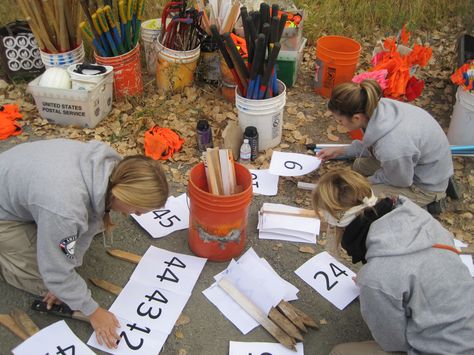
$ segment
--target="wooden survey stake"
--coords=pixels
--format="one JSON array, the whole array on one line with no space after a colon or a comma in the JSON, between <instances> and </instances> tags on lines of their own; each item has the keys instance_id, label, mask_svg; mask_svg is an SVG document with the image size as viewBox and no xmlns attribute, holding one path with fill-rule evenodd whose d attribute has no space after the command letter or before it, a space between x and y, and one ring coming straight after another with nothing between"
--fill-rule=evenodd
<instances>
[{"instance_id":1,"label":"wooden survey stake","mask_svg":"<svg viewBox=\"0 0 474 355\"><path fill-rule=\"evenodd\" d=\"M289 349L296 351L296 341L273 322L251 301L239 290L233 285L231 281L224 277L217 282L219 287L223 290L260 324L277 340L283 345Z\"/></svg>"},{"instance_id":2,"label":"wooden survey stake","mask_svg":"<svg viewBox=\"0 0 474 355\"><path fill-rule=\"evenodd\" d=\"M107 253L112 256L117 258L123 260L137 264L139 263L142 257L142 256L125 251L117 249L107 249Z\"/></svg>"},{"instance_id":3,"label":"wooden survey stake","mask_svg":"<svg viewBox=\"0 0 474 355\"><path fill-rule=\"evenodd\" d=\"M304 340L302 335L294 324L274 307L272 307L267 317L279 326L290 336L298 340L302 341Z\"/></svg>"},{"instance_id":4,"label":"wooden survey stake","mask_svg":"<svg viewBox=\"0 0 474 355\"><path fill-rule=\"evenodd\" d=\"M28 336L31 336L35 334L40 330L38 327L27 314L23 311L19 309L13 309L10 313L11 316L14 320L24 331Z\"/></svg>"},{"instance_id":5,"label":"wooden survey stake","mask_svg":"<svg viewBox=\"0 0 474 355\"><path fill-rule=\"evenodd\" d=\"M294 312L299 318L303 323L303 324L307 326L315 329L319 329L319 328L315 321L309 316L298 308L289 303L285 301L281 301L277 306L277 308L281 310L283 313Z\"/></svg>"},{"instance_id":6,"label":"wooden survey stake","mask_svg":"<svg viewBox=\"0 0 474 355\"><path fill-rule=\"evenodd\" d=\"M92 283L93 284L98 287L113 294L118 296L123 289L123 288L119 286L109 282L108 281L96 278L89 278L89 279Z\"/></svg>"},{"instance_id":7,"label":"wooden survey stake","mask_svg":"<svg viewBox=\"0 0 474 355\"><path fill-rule=\"evenodd\" d=\"M27 333L20 327L10 315L4 314L0 314L0 324L2 325L9 330L14 334L24 341L25 340L29 337Z\"/></svg>"}]
</instances>

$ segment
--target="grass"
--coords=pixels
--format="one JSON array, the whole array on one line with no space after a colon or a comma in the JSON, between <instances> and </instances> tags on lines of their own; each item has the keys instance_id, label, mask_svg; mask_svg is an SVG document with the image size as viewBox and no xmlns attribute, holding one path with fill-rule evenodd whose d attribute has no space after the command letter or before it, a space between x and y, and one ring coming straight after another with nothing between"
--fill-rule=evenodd
<instances>
[{"instance_id":1,"label":"grass","mask_svg":"<svg viewBox=\"0 0 474 355\"><path fill-rule=\"evenodd\" d=\"M474 11L474 0L438 0L434 1L422 0L293 0L299 9L305 9L306 17L304 27L304 34L311 42L322 35L332 34L337 35L346 35L358 39L370 35L375 32L390 35L396 33L401 27L403 23L407 23L409 30L419 30L430 31L438 29L440 23L448 25L456 18L463 22L467 30L472 30L472 15ZM21 13L14 0L3 0L0 9L0 26L21 17ZM160 17L163 5L169 1L161 0L146 0L146 8L145 19Z\"/></svg>"}]
</instances>

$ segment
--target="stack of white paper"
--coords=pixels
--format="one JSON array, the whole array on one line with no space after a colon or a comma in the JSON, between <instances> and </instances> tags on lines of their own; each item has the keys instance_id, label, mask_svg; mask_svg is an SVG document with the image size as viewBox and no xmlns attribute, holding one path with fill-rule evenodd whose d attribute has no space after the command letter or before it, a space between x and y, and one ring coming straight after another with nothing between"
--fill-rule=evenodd
<instances>
[{"instance_id":1,"label":"stack of white paper","mask_svg":"<svg viewBox=\"0 0 474 355\"><path fill-rule=\"evenodd\" d=\"M316 237L319 233L320 227L320 220L316 218L297 216L298 213L308 211L299 208L280 204L264 203L260 211L258 224L259 236L260 239L270 239L291 241L295 242L316 243Z\"/></svg>"},{"instance_id":2,"label":"stack of white paper","mask_svg":"<svg viewBox=\"0 0 474 355\"><path fill-rule=\"evenodd\" d=\"M259 257L251 247L237 262L232 260L227 269L220 273L213 278L217 281L225 276L259 308L266 314L282 300L289 301L297 299L297 294L299 291L296 287L280 277L272 268L266 260ZM210 287L202 292L233 324L237 326L242 333L246 334L259 325L252 317L248 314L224 291L215 283Z\"/></svg>"}]
</instances>

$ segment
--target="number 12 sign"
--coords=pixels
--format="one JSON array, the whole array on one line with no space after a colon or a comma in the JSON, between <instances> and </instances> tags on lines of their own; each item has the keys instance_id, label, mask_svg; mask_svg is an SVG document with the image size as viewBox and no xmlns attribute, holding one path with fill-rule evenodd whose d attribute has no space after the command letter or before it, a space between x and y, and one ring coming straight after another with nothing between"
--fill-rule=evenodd
<instances>
[{"instance_id":1,"label":"number 12 sign","mask_svg":"<svg viewBox=\"0 0 474 355\"><path fill-rule=\"evenodd\" d=\"M294 272L331 303L341 310L343 309L357 297L359 296L359 289L352 279L356 274L334 258L327 252L322 252L309 260Z\"/></svg>"}]
</instances>

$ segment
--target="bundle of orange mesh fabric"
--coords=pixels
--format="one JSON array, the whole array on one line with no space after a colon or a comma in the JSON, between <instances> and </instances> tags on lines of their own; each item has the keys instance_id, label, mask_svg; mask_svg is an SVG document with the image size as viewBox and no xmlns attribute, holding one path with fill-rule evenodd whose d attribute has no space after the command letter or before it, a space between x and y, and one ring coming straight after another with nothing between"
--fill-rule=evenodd
<instances>
[{"instance_id":1,"label":"bundle of orange mesh fabric","mask_svg":"<svg viewBox=\"0 0 474 355\"><path fill-rule=\"evenodd\" d=\"M155 126L145 132L145 138L144 142L145 150L145 155L152 158L156 160L166 160L172 157L175 152L179 151L184 143L184 139L183 139L175 132L168 128L162 128L158 126Z\"/></svg>"},{"instance_id":2,"label":"bundle of orange mesh fabric","mask_svg":"<svg viewBox=\"0 0 474 355\"><path fill-rule=\"evenodd\" d=\"M22 127L15 121L20 118L21 120L22 116L19 112L19 107L14 104L6 104L0 107L0 140L4 140L10 137L10 136L14 136L18 135L22 133Z\"/></svg>"},{"instance_id":3,"label":"bundle of orange mesh fabric","mask_svg":"<svg viewBox=\"0 0 474 355\"><path fill-rule=\"evenodd\" d=\"M400 43L394 38L385 39L383 43L383 50L376 54L372 60L372 67L369 71L387 70L387 86L384 90L384 96L396 99L404 99L411 101L420 95L424 87L424 82L415 78L412 72L418 67L425 67L432 55L432 48L416 44L411 49L406 47L410 37L410 33L406 31L405 26L403 26L400 36ZM406 51L400 50L400 44L405 47Z\"/></svg>"}]
</instances>

